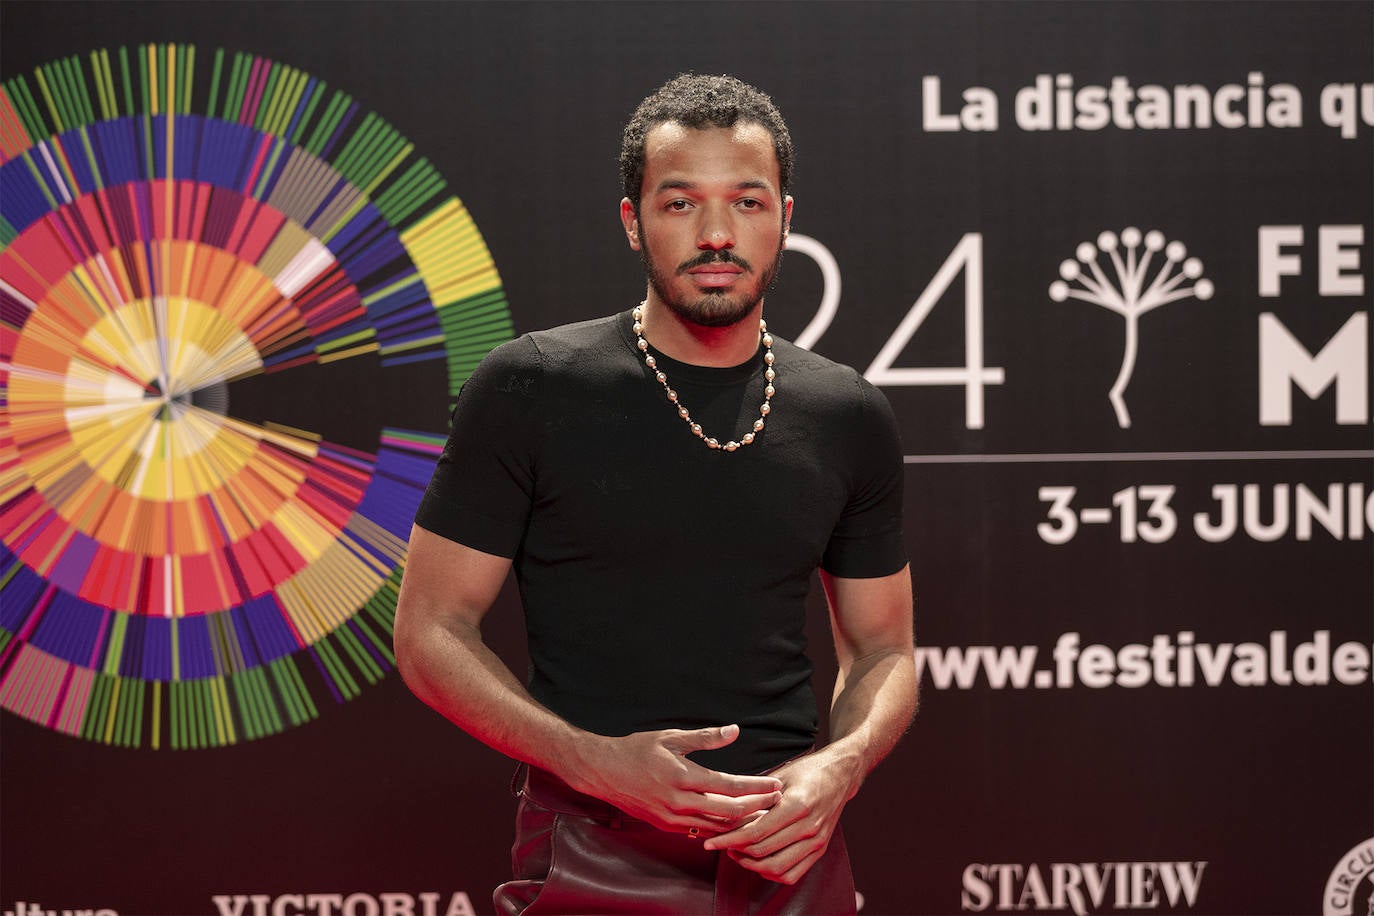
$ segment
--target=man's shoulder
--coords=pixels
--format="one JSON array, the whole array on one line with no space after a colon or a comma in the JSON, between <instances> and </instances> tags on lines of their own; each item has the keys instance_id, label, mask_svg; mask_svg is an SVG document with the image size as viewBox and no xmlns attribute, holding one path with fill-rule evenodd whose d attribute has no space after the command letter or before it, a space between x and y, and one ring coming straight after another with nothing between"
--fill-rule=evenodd
<instances>
[{"instance_id":1,"label":"man's shoulder","mask_svg":"<svg viewBox=\"0 0 1374 916\"><path fill-rule=\"evenodd\" d=\"M551 373L557 374L582 361L604 356L619 346L618 316L613 315L527 332L492 349L483 360L482 369L488 372L518 372L541 376Z\"/></svg>"},{"instance_id":2,"label":"man's shoulder","mask_svg":"<svg viewBox=\"0 0 1374 916\"><path fill-rule=\"evenodd\" d=\"M591 350L603 350L619 346L621 337L618 326L621 316L616 314L565 324L550 328L529 332L528 337L542 355L567 354Z\"/></svg>"},{"instance_id":3,"label":"man's shoulder","mask_svg":"<svg viewBox=\"0 0 1374 916\"><path fill-rule=\"evenodd\" d=\"M775 383L779 397L794 402L805 411L810 420L829 434L868 443L873 435L883 440L897 437L895 415L885 395L853 367L796 346L787 341L775 338L774 348L778 378Z\"/></svg>"},{"instance_id":4,"label":"man's shoulder","mask_svg":"<svg viewBox=\"0 0 1374 916\"><path fill-rule=\"evenodd\" d=\"M779 375L791 382L817 394L826 394L833 398L843 400L863 399L871 386L855 368L799 347L787 340L775 337L774 349Z\"/></svg>"}]
</instances>

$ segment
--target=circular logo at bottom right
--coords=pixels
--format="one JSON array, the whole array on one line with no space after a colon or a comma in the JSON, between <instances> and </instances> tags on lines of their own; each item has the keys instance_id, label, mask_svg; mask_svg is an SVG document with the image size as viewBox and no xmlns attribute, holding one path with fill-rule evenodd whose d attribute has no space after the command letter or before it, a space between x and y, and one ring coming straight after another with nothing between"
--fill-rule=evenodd
<instances>
[{"instance_id":1,"label":"circular logo at bottom right","mask_svg":"<svg viewBox=\"0 0 1374 916\"><path fill-rule=\"evenodd\" d=\"M1323 897L1323 916L1374 916L1374 836L1354 847L1340 859L1327 882Z\"/></svg>"}]
</instances>

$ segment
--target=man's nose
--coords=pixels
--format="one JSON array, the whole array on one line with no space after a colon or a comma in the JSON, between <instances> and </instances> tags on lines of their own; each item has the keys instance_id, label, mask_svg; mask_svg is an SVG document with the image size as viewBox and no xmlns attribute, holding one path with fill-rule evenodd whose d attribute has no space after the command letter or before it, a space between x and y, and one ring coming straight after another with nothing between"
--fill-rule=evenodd
<instances>
[{"instance_id":1,"label":"man's nose","mask_svg":"<svg viewBox=\"0 0 1374 916\"><path fill-rule=\"evenodd\" d=\"M721 208L707 208L700 229L698 243L698 248L702 250L721 250L734 248L734 235L728 211Z\"/></svg>"}]
</instances>

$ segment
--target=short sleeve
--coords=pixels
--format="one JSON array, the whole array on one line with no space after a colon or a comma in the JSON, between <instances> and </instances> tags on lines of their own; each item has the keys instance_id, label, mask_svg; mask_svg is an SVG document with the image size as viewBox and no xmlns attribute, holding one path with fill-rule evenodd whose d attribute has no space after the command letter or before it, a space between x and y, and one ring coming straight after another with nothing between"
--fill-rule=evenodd
<instances>
[{"instance_id":1,"label":"short sleeve","mask_svg":"<svg viewBox=\"0 0 1374 916\"><path fill-rule=\"evenodd\" d=\"M860 377L858 381L860 397L859 426L850 433L849 459L852 463L850 497L832 534L822 559L822 568L834 576L846 578L875 578L892 574L902 569L908 561L902 534L903 506L903 455L895 416L887 400L875 387Z\"/></svg>"},{"instance_id":2,"label":"short sleeve","mask_svg":"<svg viewBox=\"0 0 1374 916\"><path fill-rule=\"evenodd\" d=\"M537 389L542 375L538 350L527 335L492 350L461 388L453 413L450 433L414 520L423 529L478 550L504 557L516 556L528 522L534 484L535 450L538 442L539 420L535 410Z\"/></svg>"}]
</instances>

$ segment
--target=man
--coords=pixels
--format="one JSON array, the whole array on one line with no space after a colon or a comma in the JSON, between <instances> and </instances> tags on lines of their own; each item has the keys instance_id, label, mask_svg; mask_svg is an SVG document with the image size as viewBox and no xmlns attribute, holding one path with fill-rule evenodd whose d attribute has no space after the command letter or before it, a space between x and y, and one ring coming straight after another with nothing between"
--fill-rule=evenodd
<instances>
[{"instance_id":1,"label":"man","mask_svg":"<svg viewBox=\"0 0 1374 916\"><path fill-rule=\"evenodd\" d=\"M397 609L395 639L401 673L418 696L483 742L524 763L511 880L493 895L499 912L854 912L854 890L838 824L840 811L909 724L915 705L910 579L901 538L901 455L890 407L857 373L770 336L761 315L792 215L790 135L768 96L730 77L679 76L640 104L623 136L621 221L649 276L645 301L615 316L523 336L492 351L461 391L450 438L417 516ZM808 579L818 567L829 604L839 667L826 746L813 749L818 725L803 632ZM482 642L479 626L513 564L524 605L532 666L528 685L522 685Z\"/></svg>"}]
</instances>

